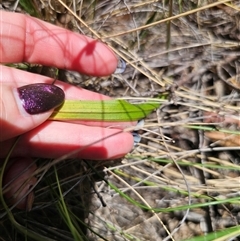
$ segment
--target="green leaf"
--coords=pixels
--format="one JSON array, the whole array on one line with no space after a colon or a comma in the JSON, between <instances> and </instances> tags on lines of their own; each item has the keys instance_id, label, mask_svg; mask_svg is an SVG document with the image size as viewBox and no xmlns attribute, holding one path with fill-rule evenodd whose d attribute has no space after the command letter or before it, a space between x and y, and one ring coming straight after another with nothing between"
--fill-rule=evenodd
<instances>
[{"instance_id":1,"label":"green leaf","mask_svg":"<svg viewBox=\"0 0 240 241\"><path fill-rule=\"evenodd\" d=\"M63 105L55 110L50 118L54 120L83 120L106 121L134 121L145 118L149 114L155 109L160 106L160 102L149 102L137 104L132 104L124 100L116 100L94 101L70 100L66 100Z\"/></svg>"}]
</instances>

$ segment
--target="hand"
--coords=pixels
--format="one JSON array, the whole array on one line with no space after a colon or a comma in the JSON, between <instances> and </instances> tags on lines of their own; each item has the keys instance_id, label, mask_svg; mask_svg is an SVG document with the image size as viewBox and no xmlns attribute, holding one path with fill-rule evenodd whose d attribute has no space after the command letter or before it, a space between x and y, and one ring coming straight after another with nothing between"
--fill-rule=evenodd
<instances>
[{"instance_id":1,"label":"hand","mask_svg":"<svg viewBox=\"0 0 240 241\"><path fill-rule=\"evenodd\" d=\"M33 84L34 88L34 93L38 93L39 89L34 84L39 83L47 83L51 84L53 80L46 77L26 72L0 65L1 70L0 81L1 92L0 105L0 158L5 158L18 136L20 137L10 157L20 157L15 159L13 163L6 173L5 178L6 183L20 170L24 169L31 161L30 157L56 158L74 151L76 151L72 157L80 157L86 159L95 159L97 160L117 158L123 156L131 150L133 146L133 138L131 133L123 132L119 129L135 124L133 123L114 123L117 128L104 128L109 126L113 123L101 122L93 122L83 121L76 123L51 121L47 120L51 114L53 110L51 106L43 113L37 113L29 114L24 107L18 93L19 87L26 88L26 85ZM20 14L0 11L0 15L1 63L12 63L27 62L34 63L81 72L85 74L96 76L105 76L110 74L115 71L117 64L117 59L113 52L106 46L96 40L69 31L31 17ZM100 100L110 98L100 94L81 89L56 80L55 85L61 88L65 94L65 99ZM59 105L63 101L62 96L58 101Z\"/></svg>"}]
</instances>

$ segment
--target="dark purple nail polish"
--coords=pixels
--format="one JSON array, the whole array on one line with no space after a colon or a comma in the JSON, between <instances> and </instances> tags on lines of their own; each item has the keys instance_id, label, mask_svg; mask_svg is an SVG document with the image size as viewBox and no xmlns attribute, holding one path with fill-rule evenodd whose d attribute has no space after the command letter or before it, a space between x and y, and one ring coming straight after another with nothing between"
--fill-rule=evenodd
<instances>
[{"instance_id":1,"label":"dark purple nail polish","mask_svg":"<svg viewBox=\"0 0 240 241\"><path fill-rule=\"evenodd\" d=\"M36 83L38 84L32 84L24 86L21 87L17 89L23 106L27 113L28 113L32 115L42 113L50 110L54 108L55 108L63 103L65 96L64 91L60 88L54 85L50 84L40 83Z\"/></svg>"}]
</instances>

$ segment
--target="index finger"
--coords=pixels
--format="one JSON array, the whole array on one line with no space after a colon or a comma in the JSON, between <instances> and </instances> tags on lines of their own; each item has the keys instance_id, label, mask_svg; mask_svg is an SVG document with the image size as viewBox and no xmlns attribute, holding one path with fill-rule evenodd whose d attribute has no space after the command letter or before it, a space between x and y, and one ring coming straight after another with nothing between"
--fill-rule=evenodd
<instances>
[{"instance_id":1,"label":"index finger","mask_svg":"<svg viewBox=\"0 0 240 241\"><path fill-rule=\"evenodd\" d=\"M114 72L117 66L117 57L106 45L98 41L56 26L40 20L26 15L15 13L0 11L0 37L1 41L0 48L1 55L0 58L0 63L15 63L23 62L36 63L48 66L53 66L59 68L77 71L86 74L96 76L105 76Z\"/></svg>"}]
</instances>

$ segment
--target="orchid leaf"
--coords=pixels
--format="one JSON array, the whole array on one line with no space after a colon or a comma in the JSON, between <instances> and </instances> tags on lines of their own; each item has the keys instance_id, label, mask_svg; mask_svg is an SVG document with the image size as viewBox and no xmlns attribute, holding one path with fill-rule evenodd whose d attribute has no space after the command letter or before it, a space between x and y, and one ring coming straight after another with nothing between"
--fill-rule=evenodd
<instances>
[{"instance_id":1,"label":"orchid leaf","mask_svg":"<svg viewBox=\"0 0 240 241\"><path fill-rule=\"evenodd\" d=\"M54 120L83 120L106 121L134 121L139 120L144 118L154 110L160 106L160 102L148 102L137 104L132 104L124 100L111 100L97 101L69 100L65 100L64 104L55 110L50 118Z\"/></svg>"}]
</instances>

